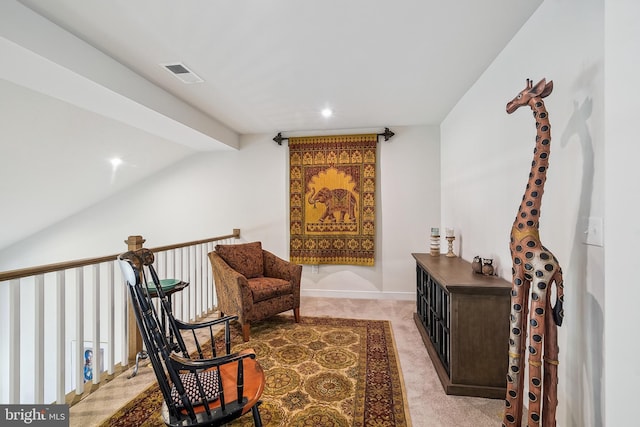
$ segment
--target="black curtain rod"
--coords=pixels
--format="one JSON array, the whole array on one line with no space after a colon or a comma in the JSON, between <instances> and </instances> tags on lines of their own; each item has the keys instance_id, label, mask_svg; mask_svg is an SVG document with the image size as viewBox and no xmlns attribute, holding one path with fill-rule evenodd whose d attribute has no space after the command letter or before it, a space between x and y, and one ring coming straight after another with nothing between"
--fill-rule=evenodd
<instances>
[{"instance_id":1,"label":"black curtain rod","mask_svg":"<svg viewBox=\"0 0 640 427\"><path fill-rule=\"evenodd\" d=\"M395 135L395 133L391 131L388 127L385 127L385 129L383 133L378 133L377 136L380 137L384 137L384 141L388 141L389 139ZM273 139L278 145L282 145L282 141L290 139L282 136L282 132L279 132Z\"/></svg>"}]
</instances>

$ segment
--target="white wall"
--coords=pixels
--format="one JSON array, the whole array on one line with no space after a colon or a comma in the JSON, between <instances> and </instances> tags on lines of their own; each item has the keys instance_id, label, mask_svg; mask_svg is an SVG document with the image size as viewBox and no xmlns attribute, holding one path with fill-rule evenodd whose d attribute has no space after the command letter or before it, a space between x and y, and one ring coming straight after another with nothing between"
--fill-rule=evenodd
<instances>
[{"instance_id":1,"label":"white wall","mask_svg":"<svg viewBox=\"0 0 640 427\"><path fill-rule=\"evenodd\" d=\"M397 134L388 142L379 141L378 160L376 247L375 266L369 267L320 265L317 274L312 274L309 265L303 268L303 291L308 295L314 295L374 298L384 295L384 298L415 299L415 261L410 254L414 252L428 252L428 228L439 224L440 189L439 146L439 130L435 126L391 128Z\"/></svg>"},{"instance_id":2,"label":"white wall","mask_svg":"<svg viewBox=\"0 0 640 427\"><path fill-rule=\"evenodd\" d=\"M640 342L638 338L640 287L636 272L638 266L637 243L640 239L640 224L637 218L640 207L640 199L637 185L640 181L638 130L639 104L633 93L640 71L638 52L640 44L640 28L637 19L640 14L640 3L634 0L607 0L605 8L605 48L606 128L605 165L606 171L605 190L606 194L605 241L606 250L605 261L606 276L605 302L606 418L606 426L617 426L632 425L638 419L637 390L640 380L640 368L638 361Z\"/></svg>"},{"instance_id":3,"label":"white wall","mask_svg":"<svg viewBox=\"0 0 640 427\"><path fill-rule=\"evenodd\" d=\"M186 158L126 190L0 252L1 269L10 269L118 253L126 250L126 236L139 234L145 237L148 248L231 233L233 228L241 228L241 241L262 241L264 247L282 257L289 258L288 148L274 143L271 135L248 135L241 138L241 150L233 152L202 153ZM378 149L378 193L376 266L370 267L344 266L321 266L318 274L312 274L309 265L303 268L303 294L346 297L415 299L415 263L410 253L428 251L427 231L430 226L439 224L440 203L439 130L433 126L392 128L396 135L388 142L380 142ZM31 287L25 287L22 298L23 327L26 332L32 327ZM8 287L6 282L0 286L0 319L8 320ZM7 356L0 353L0 369L6 374ZM23 389L23 401L29 401L33 390ZM7 339L4 328L0 328L0 335ZM26 343L22 351L28 351L31 346ZM84 339L90 339L88 330ZM74 295L71 288L67 296Z\"/></svg>"},{"instance_id":4,"label":"white wall","mask_svg":"<svg viewBox=\"0 0 640 427\"><path fill-rule=\"evenodd\" d=\"M508 116L505 110L506 103L525 87L525 78L554 80L554 91L545 101L551 122L552 142L550 164L541 211L541 240L558 258L565 274L565 323L559 330L560 363L558 425L570 427L599 426L604 424L604 248L582 244L583 217L604 217L604 211L604 24L602 0L546 0L442 123L442 222L459 229L463 246L461 252L465 260L477 255L494 258L501 276L511 281L511 260L508 246L510 230L526 185L535 141L535 123L530 110L525 107Z\"/></svg>"},{"instance_id":5,"label":"white wall","mask_svg":"<svg viewBox=\"0 0 640 427\"><path fill-rule=\"evenodd\" d=\"M274 143L271 135L246 135L241 138L241 150L233 152L199 153L169 167L123 192L59 223L52 227L0 252L3 270L122 252L127 248L123 242L128 235L140 234L147 239L146 246L152 247L231 233L233 228L241 228L241 241L261 240L264 247L283 257L288 257L288 148ZM383 296L413 299L415 294L414 262L411 253L427 250L426 231L430 225L439 224L439 150L438 127L392 128L396 135L388 142L379 142L379 171L376 266L372 267L338 266L321 266L319 275L312 275L306 266L303 272L303 289L315 294L360 296L377 298Z\"/></svg>"}]
</instances>

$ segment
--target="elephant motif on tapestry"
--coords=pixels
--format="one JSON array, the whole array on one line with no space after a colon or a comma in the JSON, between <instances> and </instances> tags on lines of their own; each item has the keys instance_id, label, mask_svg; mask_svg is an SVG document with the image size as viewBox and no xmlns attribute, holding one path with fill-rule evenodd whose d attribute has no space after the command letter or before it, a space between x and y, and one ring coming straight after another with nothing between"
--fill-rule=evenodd
<instances>
[{"instance_id":1,"label":"elephant motif on tapestry","mask_svg":"<svg viewBox=\"0 0 640 427\"><path fill-rule=\"evenodd\" d=\"M345 189L330 189L326 187L321 188L316 194L315 187L311 187L312 191L308 198L308 203L316 207L316 203L321 203L325 205L325 210L319 219L320 222L345 222L345 215L349 215L350 221L355 222L356 218L355 214L356 208L356 198L353 193ZM338 214L337 219L335 214Z\"/></svg>"}]
</instances>

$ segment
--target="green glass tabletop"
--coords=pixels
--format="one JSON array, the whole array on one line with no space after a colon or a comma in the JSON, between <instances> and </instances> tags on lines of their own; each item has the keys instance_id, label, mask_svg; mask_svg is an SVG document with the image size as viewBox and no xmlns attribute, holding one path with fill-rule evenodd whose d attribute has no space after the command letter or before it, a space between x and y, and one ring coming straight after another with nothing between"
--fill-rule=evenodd
<instances>
[{"instance_id":1,"label":"green glass tabletop","mask_svg":"<svg viewBox=\"0 0 640 427\"><path fill-rule=\"evenodd\" d=\"M160 281L160 285L163 291L167 291L171 290L177 286L178 285L182 283L182 281L178 279L161 279ZM154 283L149 281L148 286L149 290L152 291L156 289L156 287Z\"/></svg>"}]
</instances>

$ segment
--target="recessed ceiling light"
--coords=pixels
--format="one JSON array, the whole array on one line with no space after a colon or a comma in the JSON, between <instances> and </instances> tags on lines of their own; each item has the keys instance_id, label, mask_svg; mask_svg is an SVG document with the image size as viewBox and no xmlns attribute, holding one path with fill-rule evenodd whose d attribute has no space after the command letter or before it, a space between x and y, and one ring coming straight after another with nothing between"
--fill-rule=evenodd
<instances>
[{"instance_id":1,"label":"recessed ceiling light","mask_svg":"<svg viewBox=\"0 0 640 427\"><path fill-rule=\"evenodd\" d=\"M321 113L323 117L328 118L332 116L333 115L333 111L329 108L324 108L321 112Z\"/></svg>"},{"instance_id":2,"label":"recessed ceiling light","mask_svg":"<svg viewBox=\"0 0 640 427\"><path fill-rule=\"evenodd\" d=\"M123 163L122 159L118 158L112 158L110 161L111 164L114 169L115 169Z\"/></svg>"}]
</instances>

